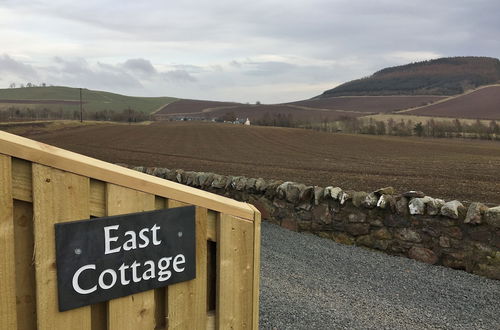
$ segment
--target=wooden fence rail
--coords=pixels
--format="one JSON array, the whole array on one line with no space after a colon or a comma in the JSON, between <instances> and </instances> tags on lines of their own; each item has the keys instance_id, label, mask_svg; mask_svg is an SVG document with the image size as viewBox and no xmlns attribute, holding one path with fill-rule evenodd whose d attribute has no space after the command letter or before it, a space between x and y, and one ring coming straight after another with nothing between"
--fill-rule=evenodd
<instances>
[{"instance_id":1,"label":"wooden fence rail","mask_svg":"<svg viewBox=\"0 0 500 330\"><path fill-rule=\"evenodd\" d=\"M258 329L260 240L260 213L253 206L171 182L0 131L0 329L89 329ZM54 223L160 209L180 207L187 205L196 205L196 279L63 312L58 311Z\"/></svg>"}]
</instances>

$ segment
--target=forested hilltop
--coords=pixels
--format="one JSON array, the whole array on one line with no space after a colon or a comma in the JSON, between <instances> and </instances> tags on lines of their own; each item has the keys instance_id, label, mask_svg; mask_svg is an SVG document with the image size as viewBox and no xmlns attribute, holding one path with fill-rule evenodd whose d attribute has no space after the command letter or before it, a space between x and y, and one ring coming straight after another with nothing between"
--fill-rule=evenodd
<instances>
[{"instance_id":1,"label":"forested hilltop","mask_svg":"<svg viewBox=\"0 0 500 330\"><path fill-rule=\"evenodd\" d=\"M462 93L469 89L489 84L500 82L500 62L497 58L481 57L450 57L413 63L405 65L386 68L379 71L368 77L348 82L337 87L326 91L317 98L324 98L338 96L384 95L453 95Z\"/></svg>"}]
</instances>

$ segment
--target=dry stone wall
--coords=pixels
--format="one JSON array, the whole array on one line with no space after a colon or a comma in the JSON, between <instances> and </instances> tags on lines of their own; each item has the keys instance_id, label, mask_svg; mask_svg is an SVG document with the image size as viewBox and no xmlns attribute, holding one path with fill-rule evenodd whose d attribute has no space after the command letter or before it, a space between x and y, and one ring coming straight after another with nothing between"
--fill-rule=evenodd
<instances>
[{"instance_id":1,"label":"dry stone wall","mask_svg":"<svg viewBox=\"0 0 500 330\"><path fill-rule=\"evenodd\" d=\"M459 201L446 201L430 197L421 192L415 191L397 194L392 187L383 188L373 192L346 191L338 187L327 187L309 186L299 183L249 178L241 176L224 176L211 173L156 168L134 167L135 170L253 204L261 211L263 219L277 224L290 230L310 232L343 244L352 244L379 250L394 255L405 256L419 261L463 270L491 278L500 280L500 206L490 207L480 203L463 203Z\"/></svg>"}]
</instances>

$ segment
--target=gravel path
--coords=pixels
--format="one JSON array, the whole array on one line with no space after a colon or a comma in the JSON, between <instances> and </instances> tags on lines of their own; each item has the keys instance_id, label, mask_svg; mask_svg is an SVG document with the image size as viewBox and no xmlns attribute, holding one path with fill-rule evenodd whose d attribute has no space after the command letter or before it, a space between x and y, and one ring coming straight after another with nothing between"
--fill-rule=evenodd
<instances>
[{"instance_id":1,"label":"gravel path","mask_svg":"<svg viewBox=\"0 0 500 330\"><path fill-rule=\"evenodd\" d=\"M404 258L390 256L366 249L343 245L308 234L299 234L268 223L262 223L262 230L260 329L267 329L480 329L495 330L500 329L500 282L438 266L432 266Z\"/></svg>"}]
</instances>

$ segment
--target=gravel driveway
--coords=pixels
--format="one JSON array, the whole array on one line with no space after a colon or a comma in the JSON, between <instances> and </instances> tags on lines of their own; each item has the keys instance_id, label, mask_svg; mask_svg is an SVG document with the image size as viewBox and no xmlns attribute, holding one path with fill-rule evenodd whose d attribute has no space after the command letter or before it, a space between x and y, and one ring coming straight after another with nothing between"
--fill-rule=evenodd
<instances>
[{"instance_id":1,"label":"gravel driveway","mask_svg":"<svg viewBox=\"0 0 500 330\"><path fill-rule=\"evenodd\" d=\"M341 245L330 240L307 234L297 233L263 222L262 230L260 329L267 329L486 329L491 330L500 329L500 281L491 280L464 272L417 262L410 259L395 257L357 247Z\"/></svg>"}]
</instances>

